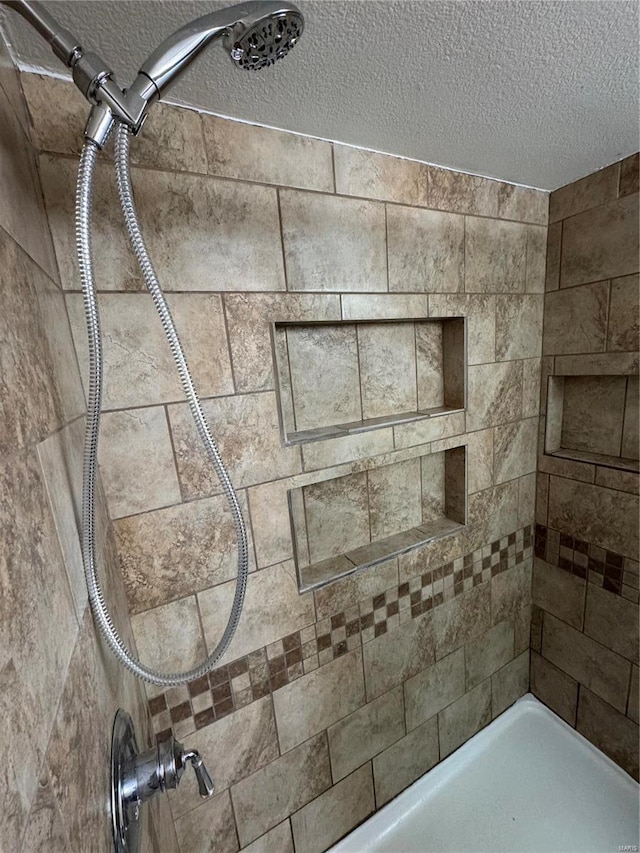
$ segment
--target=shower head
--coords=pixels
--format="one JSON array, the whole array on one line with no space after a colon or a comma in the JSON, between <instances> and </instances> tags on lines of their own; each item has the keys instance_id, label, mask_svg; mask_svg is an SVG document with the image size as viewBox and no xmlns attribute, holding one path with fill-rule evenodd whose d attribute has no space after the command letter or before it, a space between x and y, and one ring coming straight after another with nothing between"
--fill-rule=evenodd
<instances>
[{"instance_id":1,"label":"shower head","mask_svg":"<svg viewBox=\"0 0 640 853\"><path fill-rule=\"evenodd\" d=\"M258 70L270 65L287 54L295 45L303 32L304 22L302 14L293 4L276 0L260 0L230 7L196 19L169 36L151 55L142 66L137 79L130 89L147 101L160 96L177 78L184 69L212 42L221 38L231 57L240 67L251 70Z\"/></svg>"}]
</instances>

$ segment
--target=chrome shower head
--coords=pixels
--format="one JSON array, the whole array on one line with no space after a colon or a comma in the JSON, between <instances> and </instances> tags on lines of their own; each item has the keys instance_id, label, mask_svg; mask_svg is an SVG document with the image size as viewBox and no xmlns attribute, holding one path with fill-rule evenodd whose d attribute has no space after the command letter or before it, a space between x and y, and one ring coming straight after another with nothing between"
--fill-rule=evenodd
<instances>
[{"instance_id":1,"label":"chrome shower head","mask_svg":"<svg viewBox=\"0 0 640 853\"><path fill-rule=\"evenodd\" d=\"M241 67L248 70L259 70L273 64L279 59L283 58L295 45L302 34L304 27L304 20L299 10L292 6L287 9L265 17L248 29L234 27L233 36L229 35L225 38L225 45L234 61Z\"/></svg>"},{"instance_id":2,"label":"chrome shower head","mask_svg":"<svg viewBox=\"0 0 640 853\"><path fill-rule=\"evenodd\" d=\"M147 101L159 96L174 82L182 71L212 42L222 37L225 45L233 60L241 67L254 70L258 70L272 64L287 54L296 43L303 31L304 21L302 14L293 4L276 0L260 0L234 6L209 14L189 23L167 38L152 54L142 66L137 79L131 89Z\"/></svg>"}]
</instances>

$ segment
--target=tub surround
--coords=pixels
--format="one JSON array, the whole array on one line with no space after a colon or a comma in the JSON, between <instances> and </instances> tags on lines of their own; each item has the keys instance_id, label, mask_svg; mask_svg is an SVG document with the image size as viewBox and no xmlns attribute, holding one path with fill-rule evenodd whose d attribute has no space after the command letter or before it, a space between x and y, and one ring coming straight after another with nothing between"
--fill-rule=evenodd
<instances>
[{"instance_id":1,"label":"tub surround","mask_svg":"<svg viewBox=\"0 0 640 853\"><path fill-rule=\"evenodd\" d=\"M114 848L103 804L108 800L108 774L112 720L120 705L133 713L141 743L148 742L151 732L143 687L117 665L97 635L87 602L78 529L85 403L51 235L43 203L36 154L31 143L31 123L18 76L0 34L0 256L1 260L0 371L2 387L0 413L0 526L4 534L0 556L0 649L0 689L3 721L0 744L5 759L0 788L0 847L11 852L61 851L107 853ZM134 642L112 526L102 494L97 507L98 546L103 581L121 636ZM178 850L167 804L155 804L143 829L144 853Z\"/></svg>"},{"instance_id":2,"label":"tub surround","mask_svg":"<svg viewBox=\"0 0 640 853\"><path fill-rule=\"evenodd\" d=\"M540 435L537 482L531 676L531 691L633 776L638 779L638 612L639 591L638 544L638 212L638 158L637 154L551 194L544 319Z\"/></svg>"}]
</instances>

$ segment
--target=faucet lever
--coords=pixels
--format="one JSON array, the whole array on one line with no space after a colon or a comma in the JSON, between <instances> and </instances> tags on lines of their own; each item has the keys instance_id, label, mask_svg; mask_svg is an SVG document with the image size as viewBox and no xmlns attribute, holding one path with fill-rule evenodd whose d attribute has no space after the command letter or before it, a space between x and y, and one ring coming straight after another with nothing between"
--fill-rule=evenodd
<instances>
[{"instance_id":1,"label":"faucet lever","mask_svg":"<svg viewBox=\"0 0 640 853\"><path fill-rule=\"evenodd\" d=\"M184 750L181 757L183 764L190 760L195 773L198 785L200 796L206 798L212 797L215 791L215 786L199 752L195 750Z\"/></svg>"}]
</instances>

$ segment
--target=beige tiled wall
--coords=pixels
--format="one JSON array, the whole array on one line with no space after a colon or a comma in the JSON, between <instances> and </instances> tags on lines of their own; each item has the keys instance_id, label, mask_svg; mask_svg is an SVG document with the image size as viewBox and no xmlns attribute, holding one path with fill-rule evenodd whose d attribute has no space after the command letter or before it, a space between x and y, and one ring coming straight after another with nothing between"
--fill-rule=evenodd
<instances>
[{"instance_id":1,"label":"beige tiled wall","mask_svg":"<svg viewBox=\"0 0 640 853\"><path fill-rule=\"evenodd\" d=\"M219 790L211 802L200 804L188 777L170 800L183 853L268 849L322 850L465 741L528 689L533 517L548 197L542 193L405 160L168 107L153 110L141 139L134 142L133 184L148 242L178 322L209 419L237 488L251 534L251 570L243 619L221 667L188 687L148 693L156 732L172 729L206 756ZM107 154L98 170L95 254L105 337L106 405L100 460L138 647L147 663L175 669L192 665L219 639L234 590L232 533L219 493L163 349L157 321L125 243ZM468 406L465 412L292 447L282 446L269 325L280 322L399 320L464 316L468 333ZM468 469L468 524L465 530L316 591L298 594L286 493L293 489L380 469L466 445ZM46 206L82 372L85 359L79 284L71 251L74 171L85 108L77 91L58 81L25 75L24 87L37 134ZM360 402L374 418L382 409L373 391ZM380 346L363 340L366 357L380 361ZM338 402L350 376L335 379Z\"/></svg>"},{"instance_id":2,"label":"beige tiled wall","mask_svg":"<svg viewBox=\"0 0 640 853\"><path fill-rule=\"evenodd\" d=\"M121 705L135 716L140 743L148 742L151 729L142 687L118 666L97 636L88 606L78 531L85 404L56 259L44 208L35 154L30 141L31 126L19 80L0 34L0 399L0 687L2 772L0 776L0 847L8 852L107 853L114 848L106 813L111 733L115 710ZM98 535L103 581L118 629L127 642L133 641L115 543L102 498L98 508ZM177 848L169 811L158 802L143 833L145 851L171 851Z\"/></svg>"},{"instance_id":3,"label":"beige tiled wall","mask_svg":"<svg viewBox=\"0 0 640 853\"><path fill-rule=\"evenodd\" d=\"M541 417L536 510L536 557L533 573L534 627L532 633L531 683L533 692L629 772L638 778L638 614L639 587L638 552L637 395L638 379L638 158L637 154L551 194L544 322L541 408L552 413L547 425ZM545 430L554 431L561 446L575 450L564 458L543 454ZM547 400L547 376L560 376L550 386Z\"/></svg>"}]
</instances>

